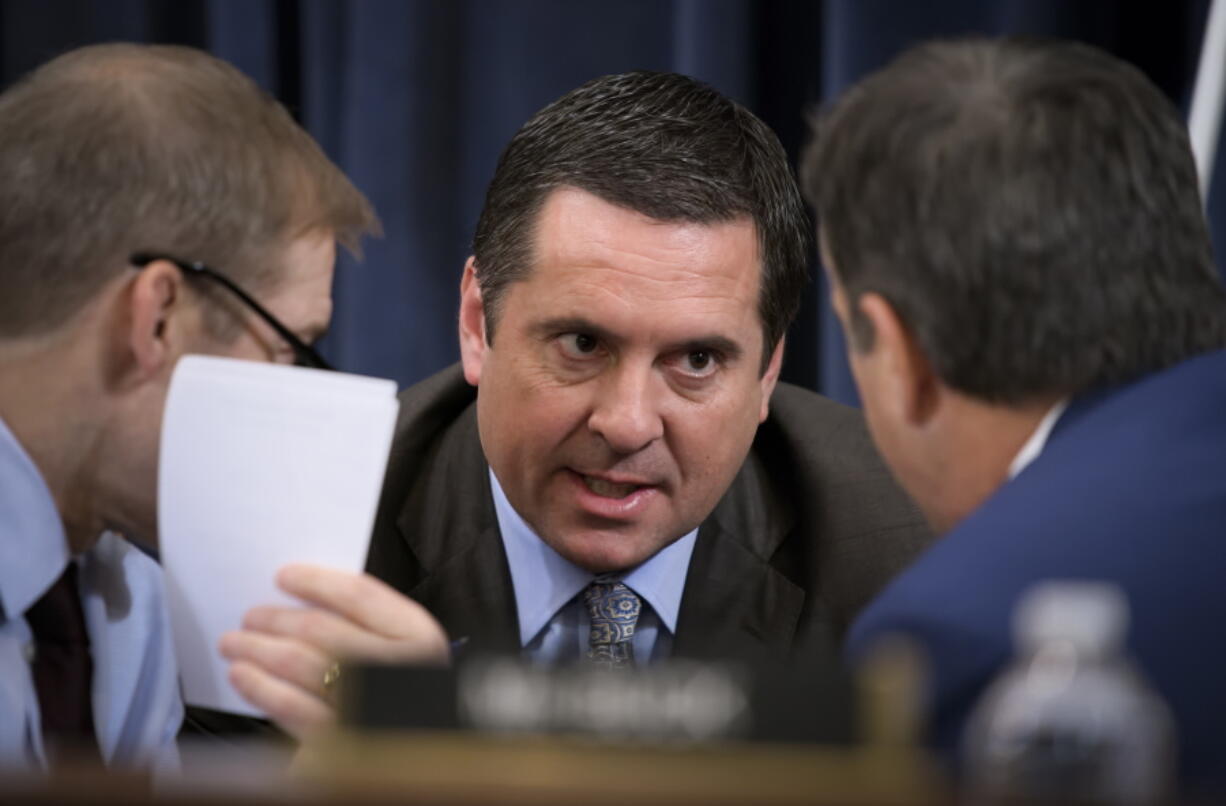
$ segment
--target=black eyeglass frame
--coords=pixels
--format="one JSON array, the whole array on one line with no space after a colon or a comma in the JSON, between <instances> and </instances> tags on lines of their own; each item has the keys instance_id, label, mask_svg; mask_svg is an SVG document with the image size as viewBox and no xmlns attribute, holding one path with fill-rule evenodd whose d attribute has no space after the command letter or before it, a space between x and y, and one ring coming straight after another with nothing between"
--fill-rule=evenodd
<instances>
[{"instance_id":1,"label":"black eyeglass frame","mask_svg":"<svg viewBox=\"0 0 1226 806\"><path fill-rule=\"evenodd\" d=\"M236 283L222 273L199 261L193 262L185 261L162 253L146 252L136 252L129 259L130 263L138 269L143 269L153 262L163 260L174 265L187 276L204 277L225 287L260 317L288 344L294 353L294 365L324 370L335 371L333 367L312 347L304 342L279 320Z\"/></svg>"}]
</instances>

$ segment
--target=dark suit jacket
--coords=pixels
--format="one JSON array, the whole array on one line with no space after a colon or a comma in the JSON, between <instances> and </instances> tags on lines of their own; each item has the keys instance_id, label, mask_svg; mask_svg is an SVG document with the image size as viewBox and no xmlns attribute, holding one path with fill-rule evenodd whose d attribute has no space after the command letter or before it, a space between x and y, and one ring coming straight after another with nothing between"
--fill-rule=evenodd
<instances>
[{"instance_id":1,"label":"dark suit jacket","mask_svg":"<svg viewBox=\"0 0 1226 806\"><path fill-rule=\"evenodd\" d=\"M908 569L867 609L852 630L848 652L857 657L882 634L901 631L918 638L929 652L933 674L933 741L952 753L967 715L983 689L1012 655L1011 616L1018 594L1044 578L1103 579L1121 586L1132 610L1128 649L1173 709L1181 746L1181 765L1186 783L1226 790L1226 576L1226 351L1195 358L1128 386L1075 400L1057 423L1040 457Z\"/></svg>"},{"instance_id":2,"label":"dark suit jacket","mask_svg":"<svg viewBox=\"0 0 1226 806\"><path fill-rule=\"evenodd\" d=\"M675 655L734 657L773 662L829 657L834 642L860 608L927 543L927 532L916 509L895 485L870 443L858 412L793 386L781 383L772 400L770 418L761 426L751 452L726 494L700 528L683 593L674 645ZM368 571L427 606L454 639L468 637L468 650L519 652L516 606L511 578L498 527L476 421L475 390L466 384L456 366L402 392L400 417L369 557Z\"/></svg>"}]
</instances>

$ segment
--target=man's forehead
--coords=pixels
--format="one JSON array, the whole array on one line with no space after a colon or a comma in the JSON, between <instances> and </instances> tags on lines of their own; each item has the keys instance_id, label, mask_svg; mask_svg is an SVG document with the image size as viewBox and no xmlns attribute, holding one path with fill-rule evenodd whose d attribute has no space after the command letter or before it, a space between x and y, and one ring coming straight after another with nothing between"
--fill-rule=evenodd
<instances>
[{"instance_id":1,"label":"man's forehead","mask_svg":"<svg viewBox=\"0 0 1226 806\"><path fill-rule=\"evenodd\" d=\"M536 214L533 228L538 242L543 230L556 233L561 226L587 231L636 225L669 229L694 233L727 225L734 225L748 229L752 242L756 245L756 222L749 213L734 214L723 217L693 218L682 215L658 218L649 213L574 186L559 186L548 193Z\"/></svg>"},{"instance_id":2,"label":"man's forehead","mask_svg":"<svg viewBox=\"0 0 1226 806\"><path fill-rule=\"evenodd\" d=\"M713 222L656 219L638 211L617 205L578 189L564 188L553 191L538 215L534 228L527 278L543 268L546 275L562 269L576 275L570 279L582 280L585 271L593 270L593 281L615 282L617 272L624 272L627 283L636 278L651 283L705 283L733 286L756 297L761 275L760 251L754 221L748 216Z\"/></svg>"}]
</instances>

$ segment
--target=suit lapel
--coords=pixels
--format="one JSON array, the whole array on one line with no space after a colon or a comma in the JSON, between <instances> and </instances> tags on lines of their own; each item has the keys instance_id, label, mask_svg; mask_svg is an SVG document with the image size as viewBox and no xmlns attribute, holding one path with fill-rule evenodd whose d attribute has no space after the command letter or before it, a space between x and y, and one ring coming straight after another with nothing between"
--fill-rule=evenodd
<instances>
[{"instance_id":1,"label":"suit lapel","mask_svg":"<svg viewBox=\"0 0 1226 806\"><path fill-rule=\"evenodd\" d=\"M444 433L433 448L434 458L424 463L433 471L415 481L397 520L397 529L421 567L421 575L405 592L425 606L440 620L453 640L468 639L466 651L519 652L518 623L513 584L497 523L486 462L479 443L474 407L469 407ZM723 498L700 529L687 576L678 621L674 651L676 655L733 657L781 661L789 657L806 602L805 592L773 564L795 520L793 509L768 481L761 460L752 452Z\"/></svg>"},{"instance_id":2,"label":"suit lapel","mask_svg":"<svg viewBox=\"0 0 1226 806\"><path fill-rule=\"evenodd\" d=\"M428 608L443 625L453 641L465 641L465 651L518 651L518 620L512 582L494 510L487 467L480 445L474 406L469 406L437 442L434 459L423 463L431 471L417 480L397 519L398 532L420 564L421 578L405 592Z\"/></svg>"},{"instance_id":3,"label":"suit lapel","mask_svg":"<svg viewBox=\"0 0 1226 806\"><path fill-rule=\"evenodd\" d=\"M462 644L465 652L517 653L520 649L517 611L510 574L497 527L481 533L469 549L453 555L409 592L410 596L426 605L444 626L452 641Z\"/></svg>"},{"instance_id":4,"label":"suit lapel","mask_svg":"<svg viewBox=\"0 0 1226 806\"><path fill-rule=\"evenodd\" d=\"M677 628L674 653L681 656L706 657L736 657L748 660L787 660L806 601L805 592L771 564L794 521L793 509L770 487L759 459L752 453L707 521L701 526L686 581Z\"/></svg>"}]
</instances>

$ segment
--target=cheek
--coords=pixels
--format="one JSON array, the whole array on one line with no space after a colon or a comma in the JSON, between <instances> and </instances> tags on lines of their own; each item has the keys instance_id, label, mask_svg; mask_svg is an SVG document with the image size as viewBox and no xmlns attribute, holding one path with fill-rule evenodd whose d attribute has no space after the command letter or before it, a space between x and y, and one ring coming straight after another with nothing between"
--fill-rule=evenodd
<instances>
[{"instance_id":1,"label":"cheek","mask_svg":"<svg viewBox=\"0 0 1226 806\"><path fill-rule=\"evenodd\" d=\"M761 398L755 389L744 389L735 396L727 398L717 406L713 405L674 413L669 419L670 446L686 480L695 486L710 487L716 500L739 468L748 452L758 427Z\"/></svg>"},{"instance_id":2,"label":"cheek","mask_svg":"<svg viewBox=\"0 0 1226 806\"><path fill-rule=\"evenodd\" d=\"M883 417L876 407L866 401L863 407L867 426L876 449L895 479L912 498L917 498L917 493L922 487L922 474L917 471L920 466L914 460L916 454L903 435L891 427L889 418Z\"/></svg>"},{"instance_id":3,"label":"cheek","mask_svg":"<svg viewBox=\"0 0 1226 806\"><path fill-rule=\"evenodd\" d=\"M517 410L511 409L503 415L506 419L506 428L511 438L535 447L539 452L546 452L558 446L569 435L586 423L589 410L585 396L572 389L544 390L533 397L532 401Z\"/></svg>"},{"instance_id":4,"label":"cheek","mask_svg":"<svg viewBox=\"0 0 1226 806\"><path fill-rule=\"evenodd\" d=\"M591 394L582 388L553 387L525 382L523 378L505 376L497 372L487 372L483 373L479 391L478 409L487 456L495 463L514 464L520 472L529 472L587 421Z\"/></svg>"},{"instance_id":5,"label":"cheek","mask_svg":"<svg viewBox=\"0 0 1226 806\"><path fill-rule=\"evenodd\" d=\"M882 405L885 399L883 392L878 383L879 373L875 372L872 364L853 350L849 357L849 366L859 394L861 410L871 437L879 452L893 470L902 459L903 453L897 437L892 427L892 420Z\"/></svg>"},{"instance_id":6,"label":"cheek","mask_svg":"<svg viewBox=\"0 0 1226 806\"><path fill-rule=\"evenodd\" d=\"M270 346L256 341L254 338L244 335L239 341L224 351L225 356L245 360L263 362L278 362L279 358ZM281 358L281 363L292 363Z\"/></svg>"},{"instance_id":7,"label":"cheek","mask_svg":"<svg viewBox=\"0 0 1226 806\"><path fill-rule=\"evenodd\" d=\"M220 339L208 337L197 345L198 351L223 357L260 362L269 362L292 363L292 351L286 346L279 350L280 340L274 341L248 327L233 333L227 338Z\"/></svg>"},{"instance_id":8,"label":"cheek","mask_svg":"<svg viewBox=\"0 0 1226 806\"><path fill-rule=\"evenodd\" d=\"M886 401L885 391L880 384L881 376L870 362L852 352L849 365L860 399L860 407L871 435L880 452L884 455L888 450L886 446L891 440L890 429L891 419L883 405Z\"/></svg>"}]
</instances>

